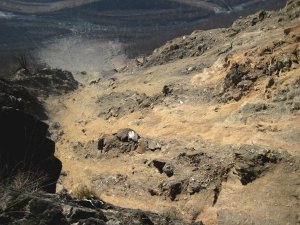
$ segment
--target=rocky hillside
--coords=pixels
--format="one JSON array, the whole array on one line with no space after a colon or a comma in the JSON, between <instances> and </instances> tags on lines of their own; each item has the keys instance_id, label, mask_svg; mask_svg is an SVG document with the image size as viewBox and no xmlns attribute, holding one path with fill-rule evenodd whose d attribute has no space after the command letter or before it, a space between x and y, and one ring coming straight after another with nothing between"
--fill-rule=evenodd
<instances>
[{"instance_id":1,"label":"rocky hillside","mask_svg":"<svg viewBox=\"0 0 300 225\"><path fill-rule=\"evenodd\" d=\"M62 171L57 184L58 194L50 195L30 191L21 193L12 188L1 188L0 222L6 224L27 222L31 224L74 224L149 224L260 225L300 224L300 196L299 182L300 172L300 130L297 125L300 121L300 46L300 0L289 0L281 11L260 11L253 15L240 18L233 23L231 27L204 31L197 31L170 41L147 57L139 58L125 65L112 76L97 76L91 73L81 74L82 85L77 84L70 90L45 96L42 92L51 90L47 85L42 85L47 73L40 73L39 85L22 78L22 84L34 91L36 86L41 90L36 92L43 97L50 122L49 132L56 145L55 155L62 161ZM59 71L63 80L69 73ZM64 83L72 85L76 83L72 79ZM11 82L20 82L17 77ZM55 90L60 86L54 85Z\"/></svg>"}]
</instances>

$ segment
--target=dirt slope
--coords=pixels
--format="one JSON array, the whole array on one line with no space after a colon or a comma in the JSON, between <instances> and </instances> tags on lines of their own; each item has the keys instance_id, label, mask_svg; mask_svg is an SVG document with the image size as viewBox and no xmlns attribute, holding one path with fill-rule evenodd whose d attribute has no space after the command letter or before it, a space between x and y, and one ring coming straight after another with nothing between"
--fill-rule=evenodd
<instances>
[{"instance_id":1,"label":"dirt slope","mask_svg":"<svg viewBox=\"0 0 300 225\"><path fill-rule=\"evenodd\" d=\"M172 215L179 220L202 221L205 225L222 224L300 224L300 188L299 184L300 170L300 129L297 125L300 121L300 68L299 64L300 54L299 42L300 40L299 1L288 1L287 7L279 12L261 12L238 20L230 28L205 31L196 31L189 36L180 37L155 50L153 54L137 61L139 65L130 64L112 77L94 78L95 74L84 75L91 78L86 80L81 88L62 97L47 98L48 109L52 124L52 133L57 142L58 157L62 160L66 176L62 178L61 185L72 191L81 186L85 185L95 190L104 200L123 207L134 208ZM121 129L132 128L133 133ZM137 133L140 137L136 138L129 136Z\"/></svg>"}]
</instances>

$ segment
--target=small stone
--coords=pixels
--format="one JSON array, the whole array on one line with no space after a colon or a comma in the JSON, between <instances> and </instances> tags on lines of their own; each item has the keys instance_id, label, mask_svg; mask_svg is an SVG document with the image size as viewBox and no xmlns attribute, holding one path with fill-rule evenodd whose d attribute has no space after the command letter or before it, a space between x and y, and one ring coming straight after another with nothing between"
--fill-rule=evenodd
<instances>
[{"instance_id":1,"label":"small stone","mask_svg":"<svg viewBox=\"0 0 300 225\"><path fill-rule=\"evenodd\" d=\"M265 89L266 88L267 89L272 87L275 83L274 79L273 78L269 78L266 83Z\"/></svg>"},{"instance_id":2,"label":"small stone","mask_svg":"<svg viewBox=\"0 0 300 225\"><path fill-rule=\"evenodd\" d=\"M129 142L127 141L131 140L129 136L130 135L137 140L139 139L139 135L133 130L129 128L123 128L125 129L120 129L117 133L116 135L119 140L123 142Z\"/></svg>"},{"instance_id":3,"label":"small stone","mask_svg":"<svg viewBox=\"0 0 300 225\"><path fill-rule=\"evenodd\" d=\"M151 164L156 168L157 168L160 173L163 173L163 169L166 164L166 162L158 160L153 160Z\"/></svg>"},{"instance_id":4,"label":"small stone","mask_svg":"<svg viewBox=\"0 0 300 225\"><path fill-rule=\"evenodd\" d=\"M165 95L163 96L167 96L171 94L173 90L173 88L169 85L165 85L163 88L162 93Z\"/></svg>"},{"instance_id":5,"label":"small stone","mask_svg":"<svg viewBox=\"0 0 300 225\"><path fill-rule=\"evenodd\" d=\"M174 172L174 169L172 165L168 163L163 167L162 171L169 177L173 176Z\"/></svg>"}]
</instances>

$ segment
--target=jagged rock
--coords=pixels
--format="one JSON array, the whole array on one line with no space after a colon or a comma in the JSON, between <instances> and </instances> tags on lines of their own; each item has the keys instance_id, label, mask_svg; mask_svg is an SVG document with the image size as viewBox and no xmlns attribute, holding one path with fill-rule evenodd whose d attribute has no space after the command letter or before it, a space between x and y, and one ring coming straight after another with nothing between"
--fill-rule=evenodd
<instances>
[{"instance_id":1,"label":"jagged rock","mask_svg":"<svg viewBox=\"0 0 300 225\"><path fill-rule=\"evenodd\" d=\"M46 115L44 107L41 102L37 99L37 97L33 95L30 91L23 87L12 83L12 82L1 79L0 80L0 107L4 106L22 110L38 118L43 120L47 119L47 115Z\"/></svg>"},{"instance_id":2,"label":"jagged rock","mask_svg":"<svg viewBox=\"0 0 300 225\"><path fill-rule=\"evenodd\" d=\"M142 225L154 225L154 224L150 219L145 213L140 213L139 215L139 219Z\"/></svg>"},{"instance_id":3,"label":"jagged rock","mask_svg":"<svg viewBox=\"0 0 300 225\"><path fill-rule=\"evenodd\" d=\"M281 156L277 152L273 152L256 146L252 146L244 145L246 146L242 146L239 150L235 152L235 169L240 177L242 185L246 185L251 182L258 178L264 171L269 170L272 166L273 165L277 163L281 160Z\"/></svg>"},{"instance_id":4,"label":"jagged rock","mask_svg":"<svg viewBox=\"0 0 300 225\"><path fill-rule=\"evenodd\" d=\"M21 85L31 90L38 95L48 96L51 95L58 95L70 92L78 88L79 83L75 80L71 72L58 69L54 69L44 68L46 69L39 70L33 74L27 72L23 70L19 70L12 79L13 83Z\"/></svg>"},{"instance_id":5,"label":"jagged rock","mask_svg":"<svg viewBox=\"0 0 300 225\"><path fill-rule=\"evenodd\" d=\"M205 189L200 181L192 177L191 179L190 177L189 183L187 188L187 192L192 195L201 191L201 189Z\"/></svg>"},{"instance_id":6,"label":"jagged rock","mask_svg":"<svg viewBox=\"0 0 300 225\"><path fill-rule=\"evenodd\" d=\"M106 224L103 220L94 218L87 218L89 219L79 220L78 225L106 225Z\"/></svg>"},{"instance_id":7,"label":"jagged rock","mask_svg":"<svg viewBox=\"0 0 300 225\"><path fill-rule=\"evenodd\" d=\"M176 181L165 182L167 183L162 183L160 186L160 188L162 192L163 193L173 201L175 200L177 195L181 194L184 188L185 182L187 181L183 180L174 180Z\"/></svg>"},{"instance_id":8,"label":"jagged rock","mask_svg":"<svg viewBox=\"0 0 300 225\"><path fill-rule=\"evenodd\" d=\"M167 163L159 160L153 160L151 164L156 168L157 168L160 173L162 173L163 172L163 168L166 164Z\"/></svg>"},{"instance_id":9,"label":"jagged rock","mask_svg":"<svg viewBox=\"0 0 300 225\"><path fill-rule=\"evenodd\" d=\"M165 161L158 160L154 160L149 164L151 165L158 169L158 170L160 173L164 173L169 177L173 176L174 172L174 167L169 163L163 162Z\"/></svg>"},{"instance_id":10,"label":"jagged rock","mask_svg":"<svg viewBox=\"0 0 300 225\"><path fill-rule=\"evenodd\" d=\"M67 215L68 219L73 223L74 222L82 221L86 219L95 218L100 219L103 221L107 221L107 219L104 215L102 211L90 209L86 208L72 207L70 211L69 215Z\"/></svg>"},{"instance_id":11,"label":"jagged rock","mask_svg":"<svg viewBox=\"0 0 300 225\"><path fill-rule=\"evenodd\" d=\"M249 89L253 86L255 82L258 78L257 76L247 65L234 63L231 67L224 80L223 87L220 94L221 96L222 101L226 101L225 102L229 101L233 99L236 101L240 100L242 96L246 94Z\"/></svg>"},{"instance_id":12,"label":"jagged rock","mask_svg":"<svg viewBox=\"0 0 300 225\"><path fill-rule=\"evenodd\" d=\"M96 207L92 209L84 207L78 204L80 200L76 199L65 193L64 196L58 195L47 195L43 193L33 192L18 192L17 190L5 189L0 185L0 192L1 194L5 193L6 196L12 195L14 197L6 198L0 195L1 204L0 205L0 221L2 225L21 224L65 225L78 224L85 225L106 225L127 224L134 225L173 224L177 224L172 218L168 218L168 223L166 223L166 216L139 210L117 207L104 202L99 199L85 199L88 201L90 200L103 202L101 207L106 210L100 210ZM190 224L180 220L180 225L187 225ZM1 206L4 204L9 206L9 208L5 209Z\"/></svg>"},{"instance_id":13,"label":"jagged rock","mask_svg":"<svg viewBox=\"0 0 300 225\"><path fill-rule=\"evenodd\" d=\"M233 87L235 87L242 81L243 77L249 73L249 71L244 65L234 64L233 64L230 70L227 74L225 78L225 84L224 82L225 88L225 89L229 89Z\"/></svg>"},{"instance_id":14,"label":"jagged rock","mask_svg":"<svg viewBox=\"0 0 300 225\"><path fill-rule=\"evenodd\" d=\"M32 219L32 224L38 223L41 224L67 224L67 223L60 207L52 201L45 199L38 198L34 198L28 202L28 207L31 215L34 215Z\"/></svg>"}]
</instances>

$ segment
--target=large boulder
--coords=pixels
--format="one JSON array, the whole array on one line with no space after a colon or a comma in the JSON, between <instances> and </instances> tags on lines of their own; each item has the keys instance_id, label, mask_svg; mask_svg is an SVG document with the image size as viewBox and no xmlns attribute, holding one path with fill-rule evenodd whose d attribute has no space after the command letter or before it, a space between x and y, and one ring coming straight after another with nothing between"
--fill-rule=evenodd
<instances>
[{"instance_id":1,"label":"large boulder","mask_svg":"<svg viewBox=\"0 0 300 225\"><path fill-rule=\"evenodd\" d=\"M105 153L105 156L117 157L121 154L133 152L134 151L142 155L146 151L156 151L161 149L161 144L154 140L148 138L142 137L135 131L129 128L124 128L119 130L115 133L109 135L107 134L101 134L100 138L98 139L98 143L97 148L101 153Z\"/></svg>"}]
</instances>

